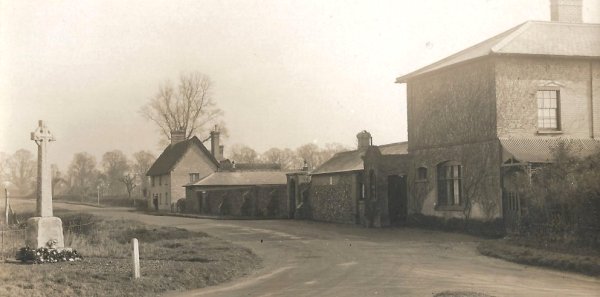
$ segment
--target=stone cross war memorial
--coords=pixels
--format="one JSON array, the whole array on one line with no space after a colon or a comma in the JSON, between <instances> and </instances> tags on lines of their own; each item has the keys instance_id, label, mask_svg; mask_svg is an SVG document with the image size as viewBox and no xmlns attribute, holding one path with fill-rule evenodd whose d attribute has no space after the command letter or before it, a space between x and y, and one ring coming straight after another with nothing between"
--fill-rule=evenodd
<instances>
[{"instance_id":1,"label":"stone cross war memorial","mask_svg":"<svg viewBox=\"0 0 600 297\"><path fill-rule=\"evenodd\" d=\"M37 171L36 212L36 216L28 219L27 224L27 230L26 245L32 248L48 247L55 248L64 248L64 243L63 232L61 219L53 216L52 196L51 173L50 167L48 163L48 151L49 143L55 141L55 138L44 122L40 120L38 126L34 132L31 132L31 138L36 144L38 148Z\"/></svg>"}]
</instances>

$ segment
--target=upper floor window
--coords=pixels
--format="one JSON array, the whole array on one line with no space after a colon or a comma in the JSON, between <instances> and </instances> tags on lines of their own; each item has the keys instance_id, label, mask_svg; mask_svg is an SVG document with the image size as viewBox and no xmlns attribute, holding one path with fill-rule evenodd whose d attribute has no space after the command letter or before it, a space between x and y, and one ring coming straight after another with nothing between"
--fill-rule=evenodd
<instances>
[{"instance_id":1,"label":"upper floor window","mask_svg":"<svg viewBox=\"0 0 600 297\"><path fill-rule=\"evenodd\" d=\"M192 183L198 181L200 176L199 177L199 173L190 173L189 175L190 179L190 183Z\"/></svg>"},{"instance_id":2,"label":"upper floor window","mask_svg":"<svg viewBox=\"0 0 600 297\"><path fill-rule=\"evenodd\" d=\"M544 130L560 130L560 112L559 108L560 92L559 90L539 90L536 94L538 110L538 128Z\"/></svg>"},{"instance_id":3,"label":"upper floor window","mask_svg":"<svg viewBox=\"0 0 600 297\"><path fill-rule=\"evenodd\" d=\"M427 179L427 168L425 167L419 167L417 170L417 181L426 181Z\"/></svg>"},{"instance_id":4,"label":"upper floor window","mask_svg":"<svg viewBox=\"0 0 600 297\"><path fill-rule=\"evenodd\" d=\"M160 187L161 184L162 186L162 176L159 176L159 183L158 181Z\"/></svg>"},{"instance_id":5,"label":"upper floor window","mask_svg":"<svg viewBox=\"0 0 600 297\"><path fill-rule=\"evenodd\" d=\"M462 167L459 163L451 161L438 164L437 171L438 175L437 179L438 183L438 206L447 206L462 205Z\"/></svg>"}]
</instances>

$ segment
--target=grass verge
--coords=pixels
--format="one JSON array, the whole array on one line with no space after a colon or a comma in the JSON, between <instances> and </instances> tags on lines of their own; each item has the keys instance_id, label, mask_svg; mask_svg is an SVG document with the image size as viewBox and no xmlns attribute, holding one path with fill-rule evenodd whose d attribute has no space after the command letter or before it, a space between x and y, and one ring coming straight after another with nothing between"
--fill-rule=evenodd
<instances>
[{"instance_id":1,"label":"grass verge","mask_svg":"<svg viewBox=\"0 0 600 297\"><path fill-rule=\"evenodd\" d=\"M101 219L88 214L62 212L57 214L62 219L66 246L76 248L84 257L83 261L36 265L19 264L10 262L0 264L0 296L151 296L174 290L187 290L218 284L247 273L260 266L260 259L249 250L210 236L201 232L193 232L183 229L172 227L149 226L135 221ZM134 237L139 239L140 245L141 278L137 280L131 278L131 250L130 239Z\"/></svg>"},{"instance_id":2,"label":"grass verge","mask_svg":"<svg viewBox=\"0 0 600 297\"><path fill-rule=\"evenodd\" d=\"M536 247L526 244L519 240L503 239L498 240L491 240L482 242L477 248L479 252L484 255L522 264L532 265L552 268L559 270L575 272L593 276L600 276L600 257L593 253L585 253L587 252L575 249L573 253L561 252L555 250Z\"/></svg>"}]
</instances>

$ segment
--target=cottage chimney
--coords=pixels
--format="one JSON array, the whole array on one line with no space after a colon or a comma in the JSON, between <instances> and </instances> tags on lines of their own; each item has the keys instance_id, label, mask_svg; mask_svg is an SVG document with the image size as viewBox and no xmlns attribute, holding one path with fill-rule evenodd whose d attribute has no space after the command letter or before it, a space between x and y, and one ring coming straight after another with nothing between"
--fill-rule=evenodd
<instances>
[{"instance_id":1,"label":"cottage chimney","mask_svg":"<svg viewBox=\"0 0 600 297\"><path fill-rule=\"evenodd\" d=\"M182 129L178 129L180 130L173 130L169 133L171 133L171 144L173 145L180 142L185 140L185 131Z\"/></svg>"},{"instance_id":2,"label":"cottage chimney","mask_svg":"<svg viewBox=\"0 0 600 297\"><path fill-rule=\"evenodd\" d=\"M365 130L364 130L357 134L358 145L357 148L359 150L365 150L370 146L372 145L372 138L370 133Z\"/></svg>"},{"instance_id":3,"label":"cottage chimney","mask_svg":"<svg viewBox=\"0 0 600 297\"><path fill-rule=\"evenodd\" d=\"M212 130L210 134L211 142L211 152L216 160L220 161L221 159L222 161L222 156L223 156L220 144L220 133L218 129L218 126L215 125L215 127L213 131Z\"/></svg>"},{"instance_id":4,"label":"cottage chimney","mask_svg":"<svg viewBox=\"0 0 600 297\"><path fill-rule=\"evenodd\" d=\"M582 0L550 0L551 14L551 21L555 22L578 23L582 23Z\"/></svg>"}]
</instances>

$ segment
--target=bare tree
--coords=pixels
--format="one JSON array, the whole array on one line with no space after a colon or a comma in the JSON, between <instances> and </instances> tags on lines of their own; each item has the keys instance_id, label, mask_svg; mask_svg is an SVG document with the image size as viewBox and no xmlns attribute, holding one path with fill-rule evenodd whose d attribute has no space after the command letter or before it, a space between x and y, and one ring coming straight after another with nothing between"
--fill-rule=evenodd
<instances>
[{"instance_id":1,"label":"bare tree","mask_svg":"<svg viewBox=\"0 0 600 297\"><path fill-rule=\"evenodd\" d=\"M258 153L253 149L245 145L236 144L231 147L230 155L230 159L233 161L240 163L251 163L249 164L257 163L259 159L258 158Z\"/></svg>"},{"instance_id":2,"label":"bare tree","mask_svg":"<svg viewBox=\"0 0 600 297\"><path fill-rule=\"evenodd\" d=\"M97 173L95 169L96 165L96 161L94 157L89 154L85 152L81 152L75 154L73 159L69 167L69 171L70 179L72 183L72 191L80 195L81 195L82 202L87 193L95 186L95 182Z\"/></svg>"},{"instance_id":3,"label":"bare tree","mask_svg":"<svg viewBox=\"0 0 600 297\"><path fill-rule=\"evenodd\" d=\"M181 130L185 132L186 140L197 134L203 134L214 124L219 123L219 120L223 113L216 105L212 95L212 84L210 78L203 74L194 71L193 73L183 74L180 77L178 86L175 88L172 83L168 81L161 85L156 95L141 109L141 113L144 117L153 122L158 126L162 134L168 139L170 139L170 132L176 130ZM220 122L220 126L224 129L224 125Z\"/></svg>"},{"instance_id":4,"label":"bare tree","mask_svg":"<svg viewBox=\"0 0 600 297\"><path fill-rule=\"evenodd\" d=\"M133 154L134 161L131 167L133 171L137 176L140 180L140 184L142 191L147 190L148 186L148 179L145 175L155 160L155 156L151 153L147 151L140 151Z\"/></svg>"},{"instance_id":5,"label":"bare tree","mask_svg":"<svg viewBox=\"0 0 600 297\"><path fill-rule=\"evenodd\" d=\"M325 144L325 148L320 148L318 145L311 143L300 146L296 149L296 153L299 158L307 162L310 168L316 168L339 152L346 151L349 149L342 144L336 143L329 143Z\"/></svg>"},{"instance_id":6,"label":"bare tree","mask_svg":"<svg viewBox=\"0 0 600 297\"><path fill-rule=\"evenodd\" d=\"M126 155L122 151L118 150L114 150L105 153L102 158L102 164L104 171L102 172L106 175L107 185L108 192L114 195L123 193L123 189L120 185L120 180L126 173L130 168Z\"/></svg>"},{"instance_id":7,"label":"bare tree","mask_svg":"<svg viewBox=\"0 0 600 297\"><path fill-rule=\"evenodd\" d=\"M34 185L35 183L37 170L36 163L33 158L33 154L29 151L24 149L20 149L13 154L7 162L8 168L8 176L10 181L18 188L21 195L26 195L31 193L34 189Z\"/></svg>"},{"instance_id":8,"label":"bare tree","mask_svg":"<svg viewBox=\"0 0 600 297\"><path fill-rule=\"evenodd\" d=\"M321 162L324 162L328 160L332 157L337 153L350 150L349 148L339 143L325 143L325 148L321 150L320 155Z\"/></svg>"},{"instance_id":9,"label":"bare tree","mask_svg":"<svg viewBox=\"0 0 600 297\"><path fill-rule=\"evenodd\" d=\"M271 148L263 153L260 158L262 162L269 163L279 164L282 169L289 169L300 168L302 161L291 149L287 148L283 149L275 148Z\"/></svg>"},{"instance_id":10,"label":"bare tree","mask_svg":"<svg viewBox=\"0 0 600 297\"><path fill-rule=\"evenodd\" d=\"M131 196L132 192L136 187L136 174L134 173L128 172L119 179L119 181L123 183L125 185L128 195L128 197L131 201ZM135 205L135 199L134 201L134 207Z\"/></svg>"},{"instance_id":11,"label":"bare tree","mask_svg":"<svg viewBox=\"0 0 600 297\"><path fill-rule=\"evenodd\" d=\"M320 165L323 161L321 160L320 151L319 147L315 144L311 143L300 146L296 149L296 153L298 157L307 162L309 167L311 168L315 168Z\"/></svg>"},{"instance_id":12,"label":"bare tree","mask_svg":"<svg viewBox=\"0 0 600 297\"><path fill-rule=\"evenodd\" d=\"M3 152L0 152L0 183L4 183L3 182L8 180L8 173L9 163L8 165L9 159L9 155Z\"/></svg>"},{"instance_id":13,"label":"bare tree","mask_svg":"<svg viewBox=\"0 0 600 297\"><path fill-rule=\"evenodd\" d=\"M62 184L66 184L66 181L64 177L56 164L52 164L51 166L51 170L52 182L51 180L52 188L52 196L54 196L56 188L62 183Z\"/></svg>"}]
</instances>

